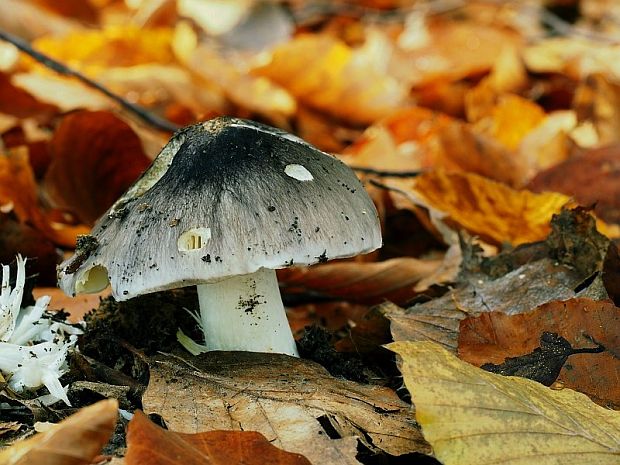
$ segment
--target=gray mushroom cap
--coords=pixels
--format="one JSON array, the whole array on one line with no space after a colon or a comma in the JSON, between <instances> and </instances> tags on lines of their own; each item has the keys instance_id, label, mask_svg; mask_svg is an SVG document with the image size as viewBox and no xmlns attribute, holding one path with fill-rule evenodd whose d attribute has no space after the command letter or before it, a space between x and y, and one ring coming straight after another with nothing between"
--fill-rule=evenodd
<instances>
[{"instance_id":1,"label":"gray mushroom cap","mask_svg":"<svg viewBox=\"0 0 620 465\"><path fill-rule=\"evenodd\" d=\"M262 267L276 269L298 264L307 265L369 252L381 246L381 235L377 212L373 203L352 170L340 161L286 132L252 121L230 118L218 118L185 128L176 133L143 175L98 221L90 234L80 239L74 255L59 266L59 284L65 293L96 292L106 287L109 280L114 298L121 300L156 291L216 281L232 276L255 272Z\"/></svg>"}]
</instances>

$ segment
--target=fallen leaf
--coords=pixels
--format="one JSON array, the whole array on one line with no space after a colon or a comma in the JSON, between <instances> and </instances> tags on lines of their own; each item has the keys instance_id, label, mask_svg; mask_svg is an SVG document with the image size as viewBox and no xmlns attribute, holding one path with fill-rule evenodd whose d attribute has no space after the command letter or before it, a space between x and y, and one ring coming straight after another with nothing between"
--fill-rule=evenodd
<instances>
[{"instance_id":1,"label":"fallen leaf","mask_svg":"<svg viewBox=\"0 0 620 465\"><path fill-rule=\"evenodd\" d=\"M23 223L18 222L4 214L0 213L0 263L6 264L12 262L18 253L28 258L29 272L37 274L37 285L43 285L56 286L56 267L60 262L62 257L54 244L39 231Z\"/></svg>"},{"instance_id":2,"label":"fallen leaf","mask_svg":"<svg viewBox=\"0 0 620 465\"><path fill-rule=\"evenodd\" d=\"M309 461L302 455L284 451L274 446L260 433L249 431L209 431L193 434L186 434L165 430L151 422L142 412L136 411L128 426L127 439L127 452L125 458L126 465L165 465L171 463L189 465L233 465L237 464L252 465L311 465Z\"/></svg>"},{"instance_id":3,"label":"fallen leaf","mask_svg":"<svg viewBox=\"0 0 620 465\"><path fill-rule=\"evenodd\" d=\"M56 310L62 310L68 313L70 321L76 323L83 320L85 314L98 307L102 298L107 298L110 294L109 288L97 294L81 294L74 297L68 296L57 287L41 287L41 280L37 277L37 286L33 290L33 297L36 299L42 296L50 296L51 300L48 308L53 311ZM54 277L54 283L56 282Z\"/></svg>"},{"instance_id":4,"label":"fallen leaf","mask_svg":"<svg viewBox=\"0 0 620 465\"><path fill-rule=\"evenodd\" d=\"M620 386L617 381L617 377L620 372L620 358L616 352L620 345L620 309L607 301L595 301L583 298L574 298L566 301L555 301L544 304L528 313L510 316L499 312L493 312L466 318L460 325L458 348L459 357L478 366L484 363L501 363L506 358L530 352L539 345L538 339L543 332L553 332L563 337L575 348L603 346L606 350L599 354L578 354L571 356L561 372L558 380L566 387L585 393L598 403L614 408L620 408Z\"/></svg>"},{"instance_id":5,"label":"fallen leaf","mask_svg":"<svg viewBox=\"0 0 620 465\"><path fill-rule=\"evenodd\" d=\"M268 78L286 89L302 103L343 119L357 123L370 123L404 105L406 90L399 82L390 76L382 65L386 50L390 46L378 37L368 37L366 45L359 48L352 48L340 40L325 34L301 34L288 42L275 48L267 64L254 68L253 74Z\"/></svg>"},{"instance_id":6,"label":"fallen leaf","mask_svg":"<svg viewBox=\"0 0 620 465\"><path fill-rule=\"evenodd\" d=\"M474 126L475 130L491 137L502 144L507 148L512 150L516 149L527 134L544 121L545 113L543 109L538 105L525 98L512 94L505 94L499 96L495 105L489 109L489 114L477 120Z\"/></svg>"},{"instance_id":7,"label":"fallen leaf","mask_svg":"<svg viewBox=\"0 0 620 465\"><path fill-rule=\"evenodd\" d=\"M496 244L508 242L514 245L545 239L550 230L550 222L552 215L560 212L571 199L562 194L554 193L536 194L526 190L515 190L503 184L469 173L451 173L441 170L435 170L423 173L412 181L391 184L397 185L404 198L401 208L408 203L423 206L429 209L431 217L455 228L462 228L486 241Z\"/></svg>"},{"instance_id":8,"label":"fallen leaf","mask_svg":"<svg viewBox=\"0 0 620 465\"><path fill-rule=\"evenodd\" d=\"M469 316L495 311L511 315L527 312L540 305L553 300L565 300L576 296L575 290L586 278L565 265L560 265L551 259L545 259L524 265L495 280L472 279L442 296L427 302L404 309L392 304L384 304L382 307L391 323L390 327L394 341L433 341L452 351L456 351L460 321Z\"/></svg>"},{"instance_id":9,"label":"fallen leaf","mask_svg":"<svg viewBox=\"0 0 620 465\"><path fill-rule=\"evenodd\" d=\"M393 455L428 451L405 404L388 388L360 384L331 377L324 368L312 362L276 354L260 354L248 352L211 352L186 360L176 357L159 355L151 359L149 385L143 397L144 410L162 415L170 429L188 434L208 429L257 431L262 434L273 444L287 451L300 453L314 463L355 464L355 445L358 437L370 450L381 450ZM336 432L328 435L322 426L323 422Z\"/></svg>"},{"instance_id":10,"label":"fallen leaf","mask_svg":"<svg viewBox=\"0 0 620 465\"><path fill-rule=\"evenodd\" d=\"M14 85L11 81L10 76L4 73L0 73L0 113L11 115L21 118L33 117L40 121L45 121L59 112L58 108L48 103L44 103L38 100L28 92Z\"/></svg>"},{"instance_id":11,"label":"fallen leaf","mask_svg":"<svg viewBox=\"0 0 620 465\"><path fill-rule=\"evenodd\" d=\"M402 357L402 371L406 387L410 391L416 407L416 417L420 423L425 437L432 446L435 457L444 465L479 465L503 463L529 464L534 461L539 464L581 464L585 461L602 465L617 463L620 452L620 415L596 405L584 395L568 389L556 391L530 380L493 374L469 365L435 344L427 342L400 342L386 346Z\"/></svg>"},{"instance_id":12,"label":"fallen leaf","mask_svg":"<svg viewBox=\"0 0 620 465\"><path fill-rule=\"evenodd\" d=\"M513 185L519 185L526 176L529 168L509 150L491 137L476 133L471 126L441 113L418 107L414 107L396 112L368 128L358 140L344 151L343 160L352 165L382 170L400 172L436 168L477 173Z\"/></svg>"},{"instance_id":13,"label":"fallen leaf","mask_svg":"<svg viewBox=\"0 0 620 465\"><path fill-rule=\"evenodd\" d=\"M440 19L427 23L427 39L405 49L396 49L391 64L396 68L395 75L412 86L421 86L430 82L443 80L454 81L489 71L506 49L520 49L522 43L519 35L509 29L487 24L479 23L474 27L466 21L447 21Z\"/></svg>"},{"instance_id":14,"label":"fallen leaf","mask_svg":"<svg viewBox=\"0 0 620 465\"><path fill-rule=\"evenodd\" d=\"M599 353L605 350L602 346L591 348L573 348L569 341L555 333L543 332L540 337L540 345L531 352L514 357L507 357L501 364L486 363L480 366L483 370L507 376L519 376L536 381L546 386L551 386L556 380L562 368L570 356L579 353Z\"/></svg>"},{"instance_id":15,"label":"fallen leaf","mask_svg":"<svg viewBox=\"0 0 620 465\"><path fill-rule=\"evenodd\" d=\"M27 151L22 147L0 155L0 205L10 206L8 211L12 211L20 222L31 224L37 229L56 244L71 247L75 247L75 239L78 234L84 234L89 230L82 226L63 225L62 223L53 223L41 209L38 203L38 197L37 186L32 169L29 163Z\"/></svg>"},{"instance_id":16,"label":"fallen leaf","mask_svg":"<svg viewBox=\"0 0 620 465\"><path fill-rule=\"evenodd\" d=\"M150 159L144 154L140 139L130 126L111 113L102 111L96 112L78 111L64 117L54 134L50 147L52 160L44 179L45 191L56 207L72 212L82 223L91 224L114 203L150 164Z\"/></svg>"},{"instance_id":17,"label":"fallen leaf","mask_svg":"<svg viewBox=\"0 0 620 465\"><path fill-rule=\"evenodd\" d=\"M115 427L118 415L118 402L114 399L107 399L82 409L45 432L23 441L17 442L10 447L0 452L0 462L4 465L89 465L107 442Z\"/></svg>"},{"instance_id":18,"label":"fallen leaf","mask_svg":"<svg viewBox=\"0 0 620 465\"><path fill-rule=\"evenodd\" d=\"M107 25L103 29L75 30L61 37L53 36L48 36L37 39L32 44L35 49L90 76L96 76L107 68L112 67L128 67L139 64L152 63L166 64L175 60L171 47L173 31L168 28L140 28L134 25L127 25ZM35 68L42 66L30 61L31 66Z\"/></svg>"},{"instance_id":19,"label":"fallen leaf","mask_svg":"<svg viewBox=\"0 0 620 465\"><path fill-rule=\"evenodd\" d=\"M278 277L280 285L285 292L310 292L325 296L344 298L351 302L377 303L387 299L396 302L405 302L417 294L416 285L421 281L434 275L442 264L442 260L424 260L407 257L401 257L380 262L340 262L323 264L311 267L297 267L278 270Z\"/></svg>"},{"instance_id":20,"label":"fallen leaf","mask_svg":"<svg viewBox=\"0 0 620 465\"><path fill-rule=\"evenodd\" d=\"M587 77L576 89L573 105L580 121L586 121L592 124L596 132L599 146L613 144L617 144L620 140L618 133L620 130L620 86L615 82L611 82L606 79L600 74L594 74Z\"/></svg>"},{"instance_id":21,"label":"fallen leaf","mask_svg":"<svg viewBox=\"0 0 620 465\"><path fill-rule=\"evenodd\" d=\"M245 108L270 117L292 116L298 107L295 100L288 91L265 77L248 75L246 70L237 68L228 60L220 55L218 51L207 45L201 45L186 53L186 57L176 52L188 68L208 82L217 85L228 99L240 107ZM176 35L180 35L183 28L178 26Z\"/></svg>"},{"instance_id":22,"label":"fallen leaf","mask_svg":"<svg viewBox=\"0 0 620 465\"><path fill-rule=\"evenodd\" d=\"M572 196L583 205L593 205L597 216L606 222L620 224L620 144L586 151L540 173L529 183L528 187L535 192L548 191L553 191Z\"/></svg>"}]
</instances>

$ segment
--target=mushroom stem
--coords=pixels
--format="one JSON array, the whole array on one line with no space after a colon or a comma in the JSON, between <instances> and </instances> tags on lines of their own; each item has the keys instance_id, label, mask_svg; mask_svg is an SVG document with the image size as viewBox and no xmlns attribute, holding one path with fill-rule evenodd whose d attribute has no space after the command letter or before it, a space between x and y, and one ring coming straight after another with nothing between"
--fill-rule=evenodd
<instances>
[{"instance_id":1,"label":"mushroom stem","mask_svg":"<svg viewBox=\"0 0 620 465\"><path fill-rule=\"evenodd\" d=\"M197 285L201 319L205 340L205 344L208 350L220 350L282 353L294 356L298 356L295 342L290 329L280 294L275 270L262 268L251 274L235 276L216 282Z\"/></svg>"}]
</instances>

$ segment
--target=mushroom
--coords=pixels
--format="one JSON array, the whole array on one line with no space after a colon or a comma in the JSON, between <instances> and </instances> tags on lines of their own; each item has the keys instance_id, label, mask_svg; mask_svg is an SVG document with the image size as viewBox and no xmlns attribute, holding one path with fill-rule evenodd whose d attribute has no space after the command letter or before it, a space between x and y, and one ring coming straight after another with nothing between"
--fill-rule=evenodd
<instances>
[{"instance_id":1,"label":"mushroom","mask_svg":"<svg viewBox=\"0 0 620 465\"><path fill-rule=\"evenodd\" d=\"M125 300L142 294L193 285L197 286L200 311L199 321L204 333L206 350L238 350L298 355L280 295L275 270L294 265L307 265L369 252L381 247L381 236L377 212L373 203L352 170L336 158L317 149L296 136L253 121L222 117L184 128L176 133L145 172L98 221L90 234L79 239L75 254L59 266L59 286L68 294L100 292L110 283L115 300Z\"/></svg>"}]
</instances>

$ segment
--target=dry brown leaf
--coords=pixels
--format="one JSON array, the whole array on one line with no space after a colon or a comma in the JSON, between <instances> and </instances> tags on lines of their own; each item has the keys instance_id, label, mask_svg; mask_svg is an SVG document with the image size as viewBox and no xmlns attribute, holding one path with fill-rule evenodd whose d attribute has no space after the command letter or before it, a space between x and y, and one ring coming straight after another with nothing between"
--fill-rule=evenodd
<instances>
[{"instance_id":1,"label":"dry brown leaf","mask_svg":"<svg viewBox=\"0 0 620 465\"><path fill-rule=\"evenodd\" d=\"M435 152L440 151L441 147L437 140L439 134L448 126L455 123L453 119L445 115L420 107L414 107L399 111L368 128L356 142L344 151L346 161L356 166L372 168L380 170L408 171L417 170L427 165L428 161L436 157Z\"/></svg>"},{"instance_id":2,"label":"dry brown leaf","mask_svg":"<svg viewBox=\"0 0 620 465\"><path fill-rule=\"evenodd\" d=\"M18 442L6 449L0 452L0 464L9 465L90 465L107 442L114 429L118 415L118 402L114 399L107 399L82 409L75 414L67 418L51 429L26 440Z\"/></svg>"},{"instance_id":3,"label":"dry brown leaf","mask_svg":"<svg viewBox=\"0 0 620 465\"><path fill-rule=\"evenodd\" d=\"M539 339L542 332L551 332L559 334L570 342L573 348L594 347L598 343L608 350L599 354L577 354L570 357L559 375L558 381L564 386L587 394L597 402L612 408L620 408L620 385L617 378L620 371L620 358L616 352L620 345L620 310L610 302L576 298L571 300L549 302L526 314L508 316L498 311L467 318L460 323L458 357L478 366L488 362L496 364L502 363L506 357L514 357L531 352L540 345Z\"/></svg>"},{"instance_id":4,"label":"dry brown leaf","mask_svg":"<svg viewBox=\"0 0 620 465\"><path fill-rule=\"evenodd\" d=\"M587 151L581 154L538 174L529 184L529 188L536 192L547 191L553 191L572 196L583 205L594 205L594 210L598 217L609 223L620 223L620 145L611 146Z\"/></svg>"},{"instance_id":5,"label":"dry brown leaf","mask_svg":"<svg viewBox=\"0 0 620 465\"><path fill-rule=\"evenodd\" d=\"M554 193L536 194L526 190L514 190L507 186L471 173L449 173L442 170L428 171L412 181L397 183L402 194L401 208L405 208L407 203L424 206L429 209L431 217L457 228L462 228L494 244L509 242L514 245L545 239L550 230L550 222L552 215L558 213L571 199L562 194Z\"/></svg>"},{"instance_id":6,"label":"dry brown leaf","mask_svg":"<svg viewBox=\"0 0 620 465\"><path fill-rule=\"evenodd\" d=\"M405 302L417 294L415 287L422 280L430 277L437 272L442 263L442 259L432 260L423 260L407 257L402 257L379 262L340 262L323 264L304 268L300 267L278 270L278 277L281 287L287 292L311 292L332 297L340 297L352 302L373 303L378 303L386 299L396 302Z\"/></svg>"},{"instance_id":7,"label":"dry brown leaf","mask_svg":"<svg viewBox=\"0 0 620 465\"><path fill-rule=\"evenodd\" d=\"M53 311L58 310L63 310L69 314L69 320L76 323L84 320L84 315L94 309L98 308L100 304L100 300L109 296L111 291L107 289L99 293L93 294L81 294L74 297L68 296L57 287L39 287L43 284L40 279L37 279L37 285L32 292L35 299L45 295L52 297L48 308ZM54 272L54 279L51 284L56 284L56 278ZM50 269L55 270L55 266Z\"/></svg>"},{"instance_id":8,"label":"dry brown leaf","mask_svg":"<svg viewBox=\"0 0 620 465\"><path fill-rule=\"evenodd\" d=\"M404 309L392 304L384 304L383 309L390 320L390 327L394 341L433 341L452 351L456 351L460 321L469 316L474 316L493 311L510 315L521 314L549 301L569 299L576 296L575 290L587 276L583 276L571 268L561 265L550 259L545 259L526 264L495 280L481 279L472 279L462 286L428 302Z\"/></svg>"},{"instance_id":9,"label":"dry brown leaf","mask_svg":"<svg viewBox=\"0 0 620 465\"><path fill-rule=\"evenodd\" d=\"M416 416L422 427L425 438L431 443L435 457L444 465L538 464L545 465L595 463L599 465L617 464L620 453L620 414L598 406L584 395L568 389L556 391L530 380L492 374L468 364L435 344L427 342L414 343L400 342L387 346L402 357L402 372L406 387L410 391L416 407Z\"/></svg>"},{"instance_id":10,"label":"dry brown leaf","mask_svg":"<svg viewBox=\"0 0 620 465\"><path fill-rule=\"evenodd\" d=\"M389 389L332 378L323 367L309 361L276 354L261 354L246 352L211 352L185 361L176 357L158 355L151 360L149 385L143 397L145 411L161 414L172 430L187 433L194 433L208 428L226 430L248 430L260 432L273 444L285 450L302 454L313 463L357 464L355 446L358 438L373 450L381 450L393 455L428 451L405 404ZM342 439L330 439L318 420L331 425Z\"/></svg>"},{"instance_id":11,"label":"dry brown leaf","mask_svg":"<svg viewBox=\"0 0 620 465\"><path fill-rule=\"evenodd\" d=\"M127 452L125 458L126 465L164 465L168 464L201 465L234 465L238 464L257 465L311 465L309 461L301 455L284 451L274 446L261 434L250 431L209 431L193 434L186 434L165 430L151 422L142 412L137 411L128 426L127 439Z\"/></svg>"},{"instance_id":12,"label":"dry brown leaf","mask_svg":"<svg viewBox=\"0 0 620 465\"><path fill-rule=\"evenodd\" d=\"M385 51L379 38L377 44L368 42L365 47L355 49L331 36L318 34L304 34L296 37L287 43L277 47L272 53L269 63L254 69L254 74L266 77L284 87L301 102L307 105L352 122L369 124L402 106L406 95L406 90L400 83L390 76L382 65Z\"/></svg>"},{"instance_id":13,"label":"dry brown leaf","mask_svg":"<svg viewBox=\"0 0 620 465\"><path fill-rule=\"evenodd\" d=\"M150 164L150 160L144 154L140 140L131 127L111 113L102 111L97 112L79 111L65 116L56 130L50 145L52 161L44 179L45 191L55 206L74 213L81 222L91 224L113 204Z\"/></svg>"}]
</instances>

